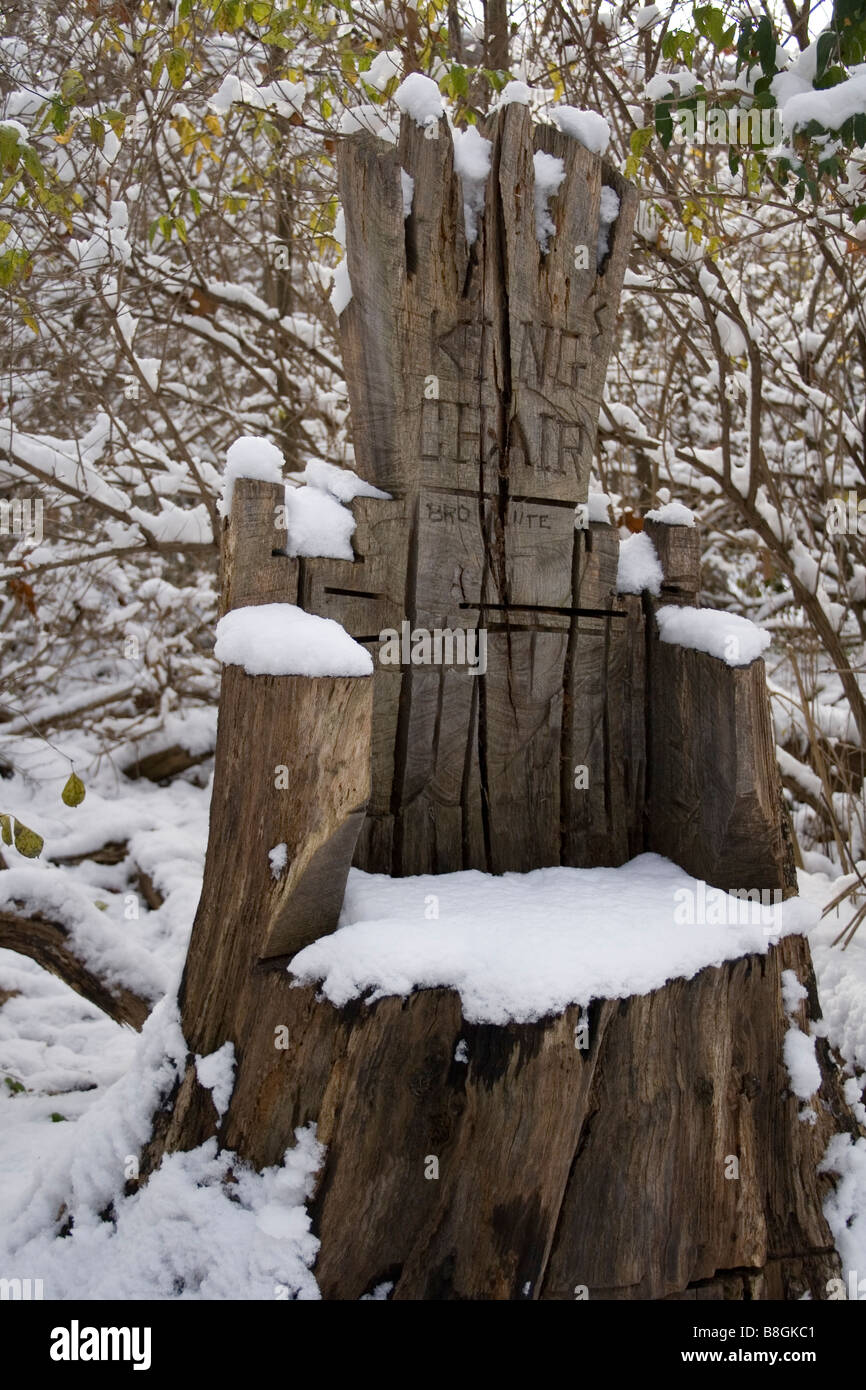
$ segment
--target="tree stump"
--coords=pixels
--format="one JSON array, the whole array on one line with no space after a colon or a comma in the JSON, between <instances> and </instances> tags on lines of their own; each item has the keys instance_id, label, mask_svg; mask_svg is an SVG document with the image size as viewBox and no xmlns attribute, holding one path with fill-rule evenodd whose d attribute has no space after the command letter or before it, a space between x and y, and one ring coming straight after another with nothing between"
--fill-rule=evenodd
<instances>
[{"instance_id":1,"label":"tree stump","mask_svg":"<svg viewBox=\"0 0 866 1390\"><path fill-rule=\"evenodd\" d=\"M603 375L634 210L634 192L592 155L549 128L533 130L527 110L509 106L489 123L492 167L476 244L467 245L449 130L441 120L432 138L406 120L396 149L365 135L347 142L340 173L353 297L342 319L359 470L392 497L356 499L355 561L287 560L272 524L279 488L241 481L224 542L224 603L288 601L339 621L378 657L373 681L224 676L205 882L181 992L182 1025L191 1054L182 1080L156 1119L143 1174L167 1151L217 1140L258 1168L280 1162L298 1127L314 1121L326 1152L312 1206L321 1246L314 1274L326 1299L356 1299L387 1283L394 1299L821 1298L840 1267L821 1205L831 1180L817 1170L831 1134L855 1128L827 1044L816 1041L822 1080L812 1123L804 1123L783 1064L782 970L794 970L808 991L808 1020L820 1018L807 941L799 936L632 998L601 998L528 1023L470 1023L455 989L437 988L335 1008L308 985L294 988L286 965L303 943L334 926L372 765L372 792L357 851L361 866L392 874L615 864L654 846L723 887L792 890L761 662L736 671L714 658L660 643L650 597L616 595L617 532L582 515ZM487 672L381 661L383 632L484 629L490 635ZM665 569L661 601L697 603L698 539L681 527L651 529ZM565 173L548 250L536 240L533 152L561 157ZM219 1117L193 1062L231 1042L237 1059L234 1093ZM267 875L268 846L287 841L290 868L284 883ZM601 254L601 188L616 192L619 210ZM291 762L295 795L284 803L273 790L273 764ZM414 178L413 210L404 223L402 169Z\"/></svg>"}]
</instances>

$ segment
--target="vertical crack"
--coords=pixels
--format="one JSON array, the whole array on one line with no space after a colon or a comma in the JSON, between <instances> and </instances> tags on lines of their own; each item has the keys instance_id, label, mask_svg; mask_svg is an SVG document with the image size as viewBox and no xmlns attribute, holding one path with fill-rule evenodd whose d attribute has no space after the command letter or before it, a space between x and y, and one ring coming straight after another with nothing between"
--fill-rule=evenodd
<instances>
[{"instance_id":1,"label":"vertical crack","mask_svg":"<svg viewBox=\"0 0 866 1390\"><path fill-rule=\"evenodd\" d=\"M395 743L394 765L391 795L391 811L393 819L393 834L391 852L391 872L393 876L402 876L404 843L403 799L408 761L408 750L411 722L412 686L412 664L401 670L401 683ZM408 557L404 598L404 613L412 621L416 616L419 500L415 497L408 539Z\"/></svg>"}]
</instances>

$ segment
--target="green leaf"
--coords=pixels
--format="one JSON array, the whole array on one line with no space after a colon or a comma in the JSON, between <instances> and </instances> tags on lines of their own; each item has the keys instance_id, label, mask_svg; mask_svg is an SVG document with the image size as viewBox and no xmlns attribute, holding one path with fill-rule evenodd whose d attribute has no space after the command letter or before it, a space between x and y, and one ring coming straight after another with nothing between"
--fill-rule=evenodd
<instances>
[{"instance_id":1,"label":"green leaf","mask_svg":"<svg viewBox=\"0 0 866 1390\"><path fill-rule=\"evenodd\" d=\"M26 858L37 858L41 852L44 845L43 838L15 818L14 841L16 850Z\"/></svg>"},{"instance_id":2,"label":"green leaf","mask_svg":"<svg viewBox=\"0 0 866 1390\"><path fill-rule=\"evenodd\" d=\"M454 95L458 97L463 97L467 96L469 88L469 82L467 69L457 62L451 65L450 73Z\"/></svg>"},{"instance_id":3,"label":"green leaf","mask_svg":"<svg viewBox=\"0 0 866 1390\"><path fill-rule=\"evenodd\" d=\"M673 139L673 121L669 103L661 102L655 105L654 113L655 131L666 151Z\"/></svg>"},{"instance_id":4,"label":"green leaf","mask_svg":"<svg viewBox=\"0 0 866 1390\"><path fill-rule=\"evenodd\" d=\"M754 50L758 56L764 76L772 76L776 71L776 37L771 23L768 17L764 16L759 22L754 36Z\"/></svg>"},{"instance_id":5,"label":"green leaf","mask_svg":"<svg viewBox=\"0 0 866 1390\"><path fill-rule=\"evenodd\" d=\"M865 219L866 219L866 202L854 209L852 213L852 219L856 225Z\"/></svg>"},{"instance_id":6,"label":"green leaf","mask_svg":"<svg viewBox=\"0 0 866 1390\"><path fill-rule=\"evenodd\" d=\"M73 772L68 779L61 793L61 798L64 804L71 807L75 807L81 804L85 798L86 792L85 786L79 777Z\"/></svg>"},{"instance_id":7,"label":"green leaf","mask_svg":"<svg viewBox=\"0 0 866 1390\"><path fill-rule=\"evenodd\" d=\"M100 119L91 115L88 120L89 129L91 138L100 150L103 149L105 141L105 129Z\"/></svg>"},{"instance_id":8,"label":"green leaf","mask_svg":"<svg viewBox=\"0 0 866 1390\"><path fill-rule=\"evenodd\" d=\"M201 196L197 188L194 187L189 189L191 203L196 216L198 217L201 215L202 207L202 203Z\"/></svg>"},{"instance_id":9,"label":"green leaf","mask_svg":"<svg viewBox=\"0 0 866 1390\"><path fill-rule=\"evenodd\" d=\"M65 1122L67 1118L58 1112L52 1112L50 1118L53 1123Z\"/></svg>"},{"instance_id":10,"label":"green leaf","mask_svg":"<svg viewBox=\"0 0 866 1390\"><path fill-rule=\"evenodd\" d=\"M648 127L634 130L631 134L630 139L630 150L632 155L639 159L641 158L645 149L652 139L654 132L652 127Z\"/></svg>"},{"instance_id":11,"label":"green leaf","mask_svg":"<svg viewBox=\"0 0 866 1390\"><path fill-rule=\"evenodd\" d=\"M18 136L14 128L6 125L0 125L0 164L9 172L16 169L19 165L21 152L20 150Z\"/></svg>"},{"instance_id":12,"label":"green leaf","mask_svg":"<svg viewBox=\"0 0 866 1390\"><path fill-rule=\"evenodd\" d=\"M60 96L63 102L71 106L84 100L87 94L87 85L82 73L76 69L70 69L62 76L60 84Z\"/></svg>"},{"instance_id":13,"label":"green leaf","mask_svg":"<svg viewBox=\"0 0 866 1390\"><path fill-rule=\"evenodd\" d=\"M171 85L177 90L182 86L185 79L188 65L188 55L184 49L174 48L165 61Z\"/></svg>"},{"instance_id":14,"label":"green leaf","mask_svg":"<svg viewBox=\"0 0 866 1390\"><path fill-rule=\"evenodd\" d=\"M9 288L18 281L27 277L31 269L29 252L21 249L11 249L0 254L0 288Z\"/></svg>"},{"instance_id":15,"label":"green leaf","mask_svg":"<svg viewBox=\"0 0 866 1390\"><path fill-rule=\"evenodd\" d=\"M9 1076L5 1076L5 1083L11 1093L14 1094L25 1092L25 1086L20 1082Z\"/></svg>"},{"instance_id":16,"label":"green leaf","mask_svg":"<svg viewBox=\"0 0 866 1390\"><path fill-rule=\"evenodd\" d=\"M10 847L13 843L11 827L11 817L7 814L0 814L0 837L3 843Z\"/></svg>"},{"instance_id":17,"label":"green leaf","mask_svg":"<svg viewBox=\"0 0 866 1390\"><path fill-rule=\"evenodd\" d=\"M103 119L107 120L112 130L118 139L122 138L124 133L126 121L126 117L124 113L110 108L103 113Z\"/></svg>"},{"instance_id":18,"label":"green leaf","mask_svg":"<svg viewBox=\"0 0 866 1390\"><path fill-rule=\"evenodd\" d=\"M831 58L836 55L839 41L838 36L832 29L821 34L817 41L816 78L820 78L824 75Z\"/></svg>"},{"instance_id":19,"label":"green leaf","mask_svg":"<svg viewBox=\"0 0 866 1390\"><path fill-rule=\"evenodd\" d=\"M45 171L35 151L30 146L23 146L21 154L22 164L26 170L37 183L42 187L45 183Z\"/></svg>"},{"instance_id":20,"label":"green leaf","mask_svg":"<svg viewBox=\"0 0 866 1390\"><path fill-rule=\"evenodd\" d=\"M59 134L64 134L68 126L70 117L70 108L61 100L57 98L53 98L51 104L51 123L55 131Z\"/></svg>"},{"instance_id":21,"label":"green leaf","mask_svg":"<svg viewBox=\"0 0 866 1390\"><path fill-rule=\"evenodd\" d=\"M713 6L695 6L694 15L695 26L700 34L711 42L715 48L722 49L730 47L737 32L735 26L725 29L724 21L725 17L723 11Z\"/></svg>"}]
</instances>

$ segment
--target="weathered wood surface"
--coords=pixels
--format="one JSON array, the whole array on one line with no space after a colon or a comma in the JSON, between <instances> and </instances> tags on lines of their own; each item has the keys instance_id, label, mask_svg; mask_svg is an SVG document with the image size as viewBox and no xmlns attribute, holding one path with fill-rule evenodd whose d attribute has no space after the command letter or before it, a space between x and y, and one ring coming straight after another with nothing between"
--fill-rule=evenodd
<instances>
[{"instance_id":1,"label":"weathered wood surface","mask_svg":"<svg viewBox=\"0 0 866 1390\"><path fill-rule=\"evenodd\" d=\"M657 605L676 604L684 606L700 606L701 568L701 551L700 530L699 526L673 525L645 519L643 529L655 546L664 575L661 593L656 601Z\"/></svg>"},{"instance_id":2,"label":"weathered wood surface","mask_svg":"<svg viewBox=\"0 0 866 1390\"><path fill-rule=\"evenodd\" d=\"M696 877L727 890L777 890L786 898L797 891L792 841L783 802L763 660L757 659L746 667L732 667L711 655L660 641L654 620L648 631L648 753L646 847L671 858Z\"/></svg>"},{"instance_id":3,"label":"weathered wood surface","mask_svg":"<svg viewBox=\"0 0 866 1390\"><path fill-rule=\"evenodd\" d=\"M788 1091L781 1047L787 1026L779 987L782 969L794 969L810 991L797 1023L820 1017L806 939L788 936L765 956L748 956L631 1000L596 1000L589 1010L589 1048L578 1048L579 1008L537 1023L500 1027L465 1023L455 991L430 990L337 1011L308 987L292 989L284 972L272 969L235 976L239 1013L248 1019L231 1104L218 1131L210 1098L190 1069L172 1105L158 1119L150 1164L167 1148L190 1147L217 1132L221 1143L260 1167L280 1162L297 1126L313 1121L327 1152L311 1207L321 1246L315 1273L325 1299L356 1299L388 1280L395 1299L571 1300L584 1289L589 1299L738 1298L823 1298L840 1265L821 1209L832 1180L816 1170L831 1133L854 1129L826 1043L817 1042L823 1079L814 1127L799 1120L800 1103ZM739 1161L739 1178L725 1178L731 1155ZM288 1049L274 1047L276 1029L287 1031ZM468 1064L453 1059L460 1040L466 1042ZM438 1179L424 1177L431 1157L438 1159Z\"/></svg>"},{"instance_id":4,"label":"weathered wood surface","mask_svg":"<svg viewBox=\"0 0 866 1390\"><path fill-rule=\"evenodd\" d=\"M238 980L250 974L263 959L288 957L336 926L351 860L369 793L372 680L362 677L249 676L239 665L223 668L208 846L202 893L193 929L181 990L182 1021L192 1050L205 1055L229 1037L240 1045L252 1020L237 1010ZM226 593L241 606L289 599L279 589L291 573L285 555L272 555L272 537L283 490L277 485L242 479L236 482L231 518L226 524ZM276 877L268 853L279 844L286 846L286 868Z\"/></svg>"},{"instance_id":5,"label":"weathered wood surface","mask_svg":"<svg viewBox=\"0 0 866 1390\"><path fill-rule=\"evenodd\" d=\"M340 319L358 470L395 500L358 502L357 563L313 561L303 565L300 602L342 622L355 637L373 639L385 628L486 629L488 636L486 677L443 666L376 669L372 799L356 862L367 869L398 874L478 868L523 870L561 861L571 735L562 720L574 678L575 614L582 601L574 506L585 501L599 406L636 203L635 192L613 169L552 127L533 127L528 109L512 104L488 121L492 166L475 243L467 246L461 185L454 173L451 134L443 119L433 140L406 118L396 149L364 133L342 142L339 175L353 297ZM563 159L566 178L549 207L557 228L545 254L536 241L533 158L536 148ZM622 202L606 258L597 263L601 186L613 187ZM400 169L414 177L413 209L404 223Z\"/></svg>"}]
</instances>

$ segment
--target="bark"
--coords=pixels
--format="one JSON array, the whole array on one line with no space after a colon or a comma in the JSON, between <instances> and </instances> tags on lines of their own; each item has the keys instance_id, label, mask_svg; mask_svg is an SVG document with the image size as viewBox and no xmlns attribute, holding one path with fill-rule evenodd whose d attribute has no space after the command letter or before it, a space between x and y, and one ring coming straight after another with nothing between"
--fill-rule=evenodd
<instances>
[{"instance_id":1,"label":"bark","mask_svg":"<svg viewBox=\"0 0 866 1390\"><path fill-rule=\"evenodd\" d=\"M715 1297L765 1299L823 1298L840 1265L821 1209L832 1180L816 1170L832 1132L856 1129L842 1097L839 1073L824 1042L817 1043L823 1077L814 1126L802 1121L780 1057L787 1020L781 1001L780 971L794 968L810 992L799 1026L820 1016L806 940L790 936L764 956L747 956L640 997L594 1001L588 1013L588 1047L578 1047L583 1012L576 1007L540 1022L501 1027L466 1023L454 990L427 990L336 1010L308 987L292 989L284 971L271 970L240 982L247 1022L232 1102L220 1128L191 1065L172 1106L159 1118L147 1167L167 1148L193 1146L217 1131L220 1143L260 1166L279 1163L298 1126L314 1121L327 1153L311 1208L321 1247L315 1273L325 1299L357 1299L384 1281L394 1283L393 1299L565 1300L576 1297L634 1299ZM454 1060L459 1041L466 1043L468 1064ZM289 1040L284 1051L274 1045L278 1028Z\"/></svg>"}]
</instances>

